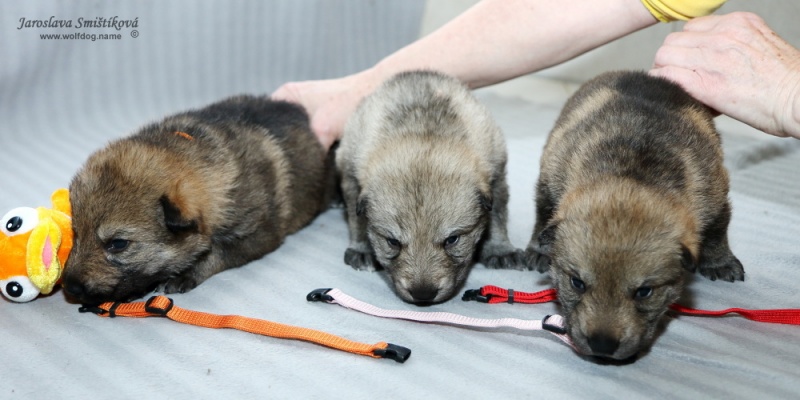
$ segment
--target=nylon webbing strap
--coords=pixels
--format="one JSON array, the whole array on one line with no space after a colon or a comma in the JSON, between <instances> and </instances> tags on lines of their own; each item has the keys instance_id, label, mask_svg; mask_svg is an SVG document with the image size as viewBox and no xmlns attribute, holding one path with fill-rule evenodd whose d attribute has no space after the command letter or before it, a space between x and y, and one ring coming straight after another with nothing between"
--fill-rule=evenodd
<instances>
[{"instance_id":1,"label":"nylon webbing strap","mask_svg":"<svg viewBox=\"0 0 800 400\"><path fill-rule=\"evenodd\" d=\"M690 308L678 304L674 304L669 307L674 311L687 315L698 316L722 316L727 314L736 313L748 319L759 322L787 324L796 325L800 325L800 310L796 309L774 309L752 310L737 308L731 308L717 311L701 310Z\"/></svg>"},{"instance_id":2,"label":"nylon webbing strap","mask_svg":"<svg viewBox=\"0 0 800 400\"><path fill-rule=\"evenodd\" d=\"M271 337L306 341L343 351L378 358L389 358L402 363L410 356L410 350L404 347L382 342L374 344L359 343L320 331L235 315L219 315L183 309L174 305L172 299L162 296L155 296L144 302L127 303L111 302L105 303L98 306L84 306L80 308L79 312L92 312L103 317L132 317L136 318L151 317L165 317L177 322L208 328L228 328Z\"/></svg>"},{"instance_id":3,"label":"nylon webbing strap","mask_svg":"<svg viewBox=\"0 0 800 400\"><path fill-rule=\"evenodd\" d=\"M463 295L462 300L467 301L475 300L481 302L493 304L498 303L516 303L533 304L550 302L557 300L557 294L556 289L550 289L532 293L515 291L511 289L504 289L496 286L488 285L479 289L467 290Z\"/></svg>"},{"instance_id":4,"label":"nylon webbing strap","mask_svg":"<svg viewBox=\"0 0 800 400\"><path fill-rule=\"evenodd\" d=\"M733 308L716 311L694 309L677 304L671 304L670 309L681 314L695 316L710 316L715 317L735 313L754 321L768 323L774 323L800 325L800 309L773 309L753 310L738 308ZM521 292L503 289L496 286L487 285L479 289L467 290L462 299L466 301L473 300L491 304L508 302L513 303L535 304L557 300L557 293L555 288L531 293ZM509 296L509 292L513 293L513 299Z\"/></svg>"},{"instance_id":5,"label":"nylon webbing strap","mask_svg":"<svg viewBox=\"0 0 800 400\"><path fill-rule=\"evenodd\" d=\"M491 328L509 327L524 330L545 330L550 332L568 345L573 346L565 331L563 318L559 315L550 315L541 320L524 320L512 318L490 319L474 318L447 312L425 312L402 310L388 310L380 308L356 299L344 293L338 289L317 289L308 294L307 301L320 301L333 304L338 304L344 307L367 314L384 318L399 319L419 322L440 323L459 326Z\"/></svg>"}]
</instances>

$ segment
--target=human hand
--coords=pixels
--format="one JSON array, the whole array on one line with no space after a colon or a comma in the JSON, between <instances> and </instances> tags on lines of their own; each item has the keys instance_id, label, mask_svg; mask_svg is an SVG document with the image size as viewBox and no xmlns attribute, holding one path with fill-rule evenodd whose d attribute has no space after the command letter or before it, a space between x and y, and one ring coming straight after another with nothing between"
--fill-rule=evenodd
<instances>
[{"instance_id":1,"label":"human hand","mask_svg":"<svg viewBox=\"0 0 800 400\"><path fill-rule=\"evenodd\" d=\"M336 79L295 82L285 83L272 93L271 97L276 100L282 100L300 104L305 108L309 115L312 130L327 151L341 137L347 120L356 108L362 99L374 89L376 83L371 80L368 70L358 74Z\"/></svg>"},{"instance_id":2,"label":"human hand","mask_svg":"<svg viewBox=\"0 0 800 400\"><path fill-rule=\"evenodd\" d=\"M800 51L789 44L772 31L760 17L752 13L738 12L725 15L700 17L686 23L682 31L669 34L655 56L654 67L649 73L670 79L678 83L694 97L708 106L720 112L770 134L783 137L790 136L800 138Z\"/></svg>"}]
</instances>

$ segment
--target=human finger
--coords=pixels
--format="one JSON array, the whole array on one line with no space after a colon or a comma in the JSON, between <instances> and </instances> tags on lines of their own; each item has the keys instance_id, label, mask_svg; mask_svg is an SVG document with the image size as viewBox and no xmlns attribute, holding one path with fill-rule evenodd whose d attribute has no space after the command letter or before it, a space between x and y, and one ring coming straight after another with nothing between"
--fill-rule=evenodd
<instances>
[{"instance_id":1,"label":"human finger","mask_svg":"<svg viewBox=\"0 0 800 400\"><path fill-rule=\"evenodd\" d=\"M714 43L716 37L719 36L708 32L674 32L667 35L664 40L662 46L687 47L699 47L709 43Z\"/></svg>"},{"instance_id":2,"label":"human finger","mask_svg":"<svg viewBox=\"0 0 800 400\"><path fill-rule=\"evenodd\" d=\"M704 82L701 76L695 71L688 69L672 66L652 68L648 73L653 76L664 78L673 82L679 85L693 97L705 105L715 117L721 114L713 105L709 104L706 96L707 92L704 88Z\"/></svg>"},{"instance_id":3,"label":"human finger","mask_svg":"<svg viewBox=\"0 0 800 400\"><path fill-rule=\"evenodd\" d=\"M655 67L649 71L650 75L664 78L676 83L688 91L687 88L697 86L700 81L699 75L695 72L689 69L674 66L670 65L670 66Z\"/></svg>"},{"instance_id":4,"label":"human finger","mask_svg":"<svg viewBox=\"0 0 800 400\"><path fill-rule=\"evenodd\" d=\"M755 30L764 33L772 32L771 30L763 19L759 16L753 13L747 12L735 12L730 14L718 15L712 15L696 18L687 22L683 28L683 32L742 32Z\"/></svg>"},{"instance_id":5,"label":"human finger","mask_svg":"<svg viewBox=\"0 0 800 400\"><path fill-rule=\"evenodd\" d=\"M295 86L291 83L285 83L276 89L269 97L274 100L278 100L294 102L298 102L300 95L294 90Z\"/></svg>"},{"instance_id":6,"label":"human finger","mask_svg":"<svg viewBox=\"0 0 800 400\"><path fill-rule=\"evenodd\" d=\"M322 145L324 149L328 150L341 136L340 132L336 131L330 124L318 118L312 118L311 124L311 128L313 132Z\"/></svg>"},{"instance_id":7,"label":"human finger","mask_svg":"<svg viewBox=\"0 0 800 400\"><path fill-rule=\"evenodd\" d=\"M717 15L709 15L691 19L684 24L682 30L686 32L705 32L710 31L717 27L720 23L724 22L723 20L723 16Z\"/></svg>"},{"instance_id":8,"label":"human finger","mask_svg":"<svg viewBox=\"0 0 800 400\"><path fill-rule=\"evenodd\" d=\"M688 47L668 45L662 45L657 51L654 57L654 66L659 67L672 66L687 69L694 69L707 64L703 62L705 58L703 50L697 47Z\"/></svg>"}]
</instances>

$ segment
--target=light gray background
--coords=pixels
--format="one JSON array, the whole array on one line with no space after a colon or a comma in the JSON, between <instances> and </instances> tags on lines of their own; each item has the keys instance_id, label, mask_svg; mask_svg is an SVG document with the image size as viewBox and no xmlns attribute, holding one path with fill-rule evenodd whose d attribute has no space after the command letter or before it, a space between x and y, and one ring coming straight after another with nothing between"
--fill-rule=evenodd
<instances>
[{"instance_id":1,"label":"light gray background","mask_svg":"<svg viewBox=\"0 0 800 400\"><path fill-rule=\"evenodd\" d=\"M160 399L239 398L539 398L796 398L800 387L798 327L755 323L736 317L714 319L689 317L671 319L651 350L635 363L621 367L590 364L548 334L467 329L431 324L382 320L330 305L306 303L305 294L318 287L337 287L354 296L384 308L454 312L481 318L517 317L535 320L557 311L555 305L483 305L455 300L422 309L402 302L391 291L380 273L355 272L341 261L348 240L342 209L331 209L262 260L217 275L189 294L173 296L179 306L208 312L244 315L323 330L363 342L387 341L411 347L414 355L404 364L347 354L306 343L259 337L235 331L195 328L160 319L105 319L81 314L58 293L24 305L0 301L0 342L2 346L0 398L19 399L137 398ZM35 1L0 3L0 211L19 206L49 205L50 192L64 185L91 152L157 118L241 92L268 93L284 81L338 76L362 69L418 36L422 25L431 26L431 10L444 3L417 1L145 1L118 3L82 0L73 2ZM733 307L766 308L800 307L798 238L800 230L799 142L768 137L729 119L718 119L732 181L733 218L730 229L731 247L745 265L748 280L732 284L693 278L682 303L709 309ZM513 244L524 248L533 226L533 190L541 148L561 106L576 85L553 79L581 80L608 68L598 64L574 76L541 74L477 93L493 112L508 138L511 197L509 231ZM18 28L20 18L47 19L52 15L62 19L109 17L138 18L137 39L125 28L120 41L40 40L43 33L74 33L75 29ZM530 292L550 287L546 277L531 271L491 271L478 264L467 281L467 289L492 284ZM639 43L613 47L613 59L630 58L629 68L646 68ZM671 25L660 25L646 32L653 53ZM786 8L780 17L795 19L797 8L775 0ZM737 7L756 6L756 2L738 2Z\"/></svg>"}]
</instances>

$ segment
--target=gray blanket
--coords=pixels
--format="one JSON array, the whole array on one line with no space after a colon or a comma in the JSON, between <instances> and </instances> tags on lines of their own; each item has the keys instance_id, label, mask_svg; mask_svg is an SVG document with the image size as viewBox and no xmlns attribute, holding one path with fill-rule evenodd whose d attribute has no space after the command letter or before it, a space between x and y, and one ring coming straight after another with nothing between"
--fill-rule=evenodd
<instances>
[{"instance_id":1,"label":"gray blanket","mask_svg":"<svg viewBox=\"0 0 800 400\"><path fill-rule=\"evenodd\" d=\"M800 388L800 327L758 323L736 316L720 318L670 317L651 350L633 364L609 367L585 361L548 333L465 328L380 319L332 305L306 302L305 295L314 288L334 287L385 309L455 312L473 317L538 319L557 312L557 305L487 305L455 299L423 309L403 302L392 293L385 274L354 271L341 261L348 241L343 209L330 209L262 260L216 275L188 294L172 296L179 307L221 314L238 314L317 329L368 343L387 341L412 348L412 357L404 364L343 353L305 342L267 338L236 331L198 328L160 319L105 319L77 312L78 305L67 303L61 291L22 305L0 300L0 339L4 365L0 374L0 399L145 398L150 399L249 398L519 398L796 398ZM158 117L242 92L267 93L284 81L339 76L366 67L416 37L422 6L421 1L194 1L109 3L83 0L72 2L0 2L0 188L0 211L19 206L48 206L51 191L67 186L73 174L92 151ZM731 176L733 215L730 232L731 247L746 268L746 281L730 284L693 277L681 303L700 308L799 308L800 146L795 140L771 138L724 118L718 119ZM478 96L489 106L506 134L509 152L508 180L511 190L509 231L512 243L524 248L533 226L533 189L544 140L570 90L551 90L559 85L545 85L541 97L560 101L539 102L481 92ZM476 264L464 288L493 284L526 292L549 288L549 278L536 272L491 270ZM121 34L120 39L48 38L43 34L82 34ZM102 24L116 16L122 27L77 28L78 18ZM42 26L51 18L72 21L72 27Z\"/></svg>"}]
</instances>

